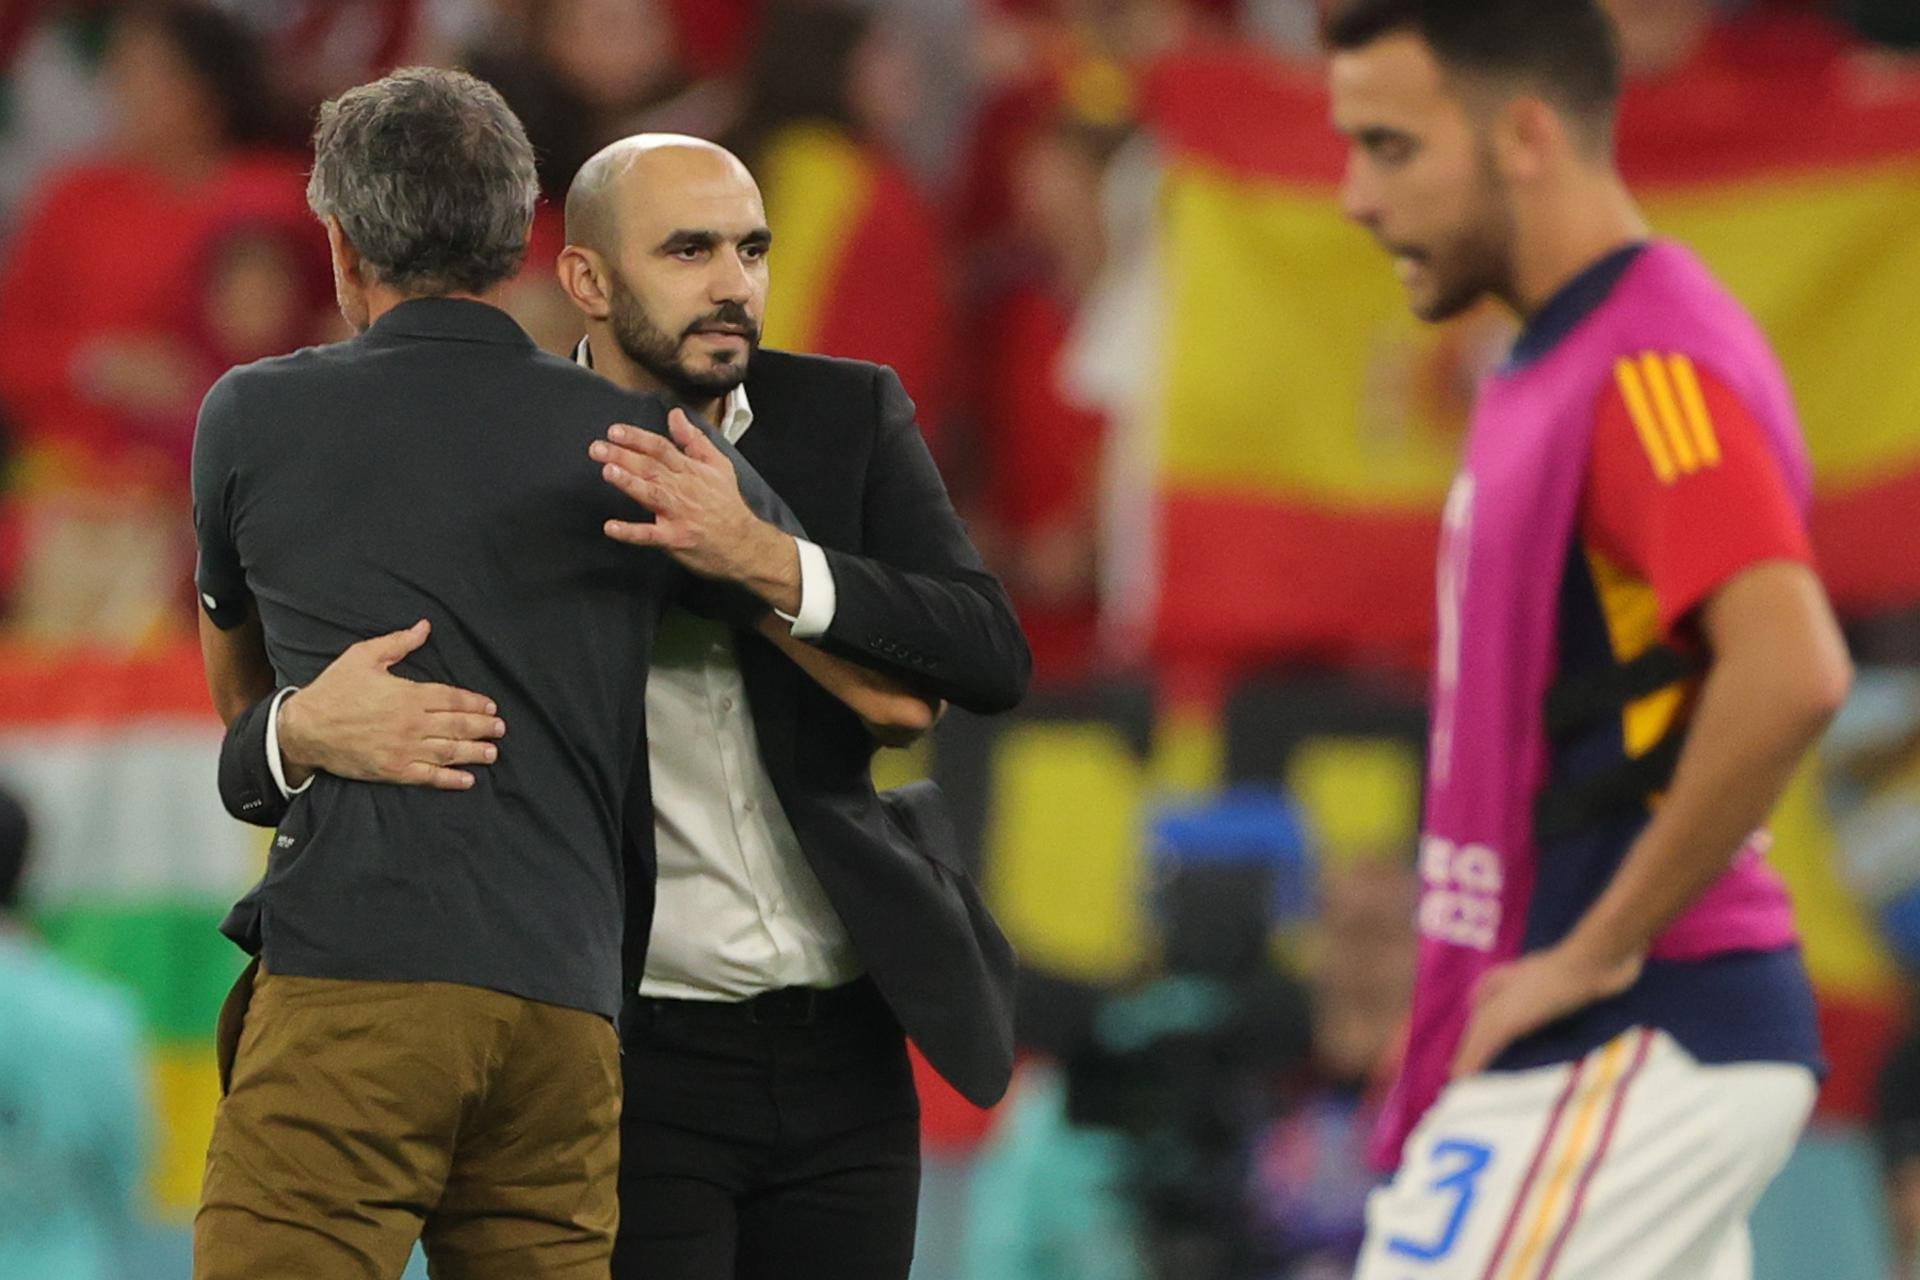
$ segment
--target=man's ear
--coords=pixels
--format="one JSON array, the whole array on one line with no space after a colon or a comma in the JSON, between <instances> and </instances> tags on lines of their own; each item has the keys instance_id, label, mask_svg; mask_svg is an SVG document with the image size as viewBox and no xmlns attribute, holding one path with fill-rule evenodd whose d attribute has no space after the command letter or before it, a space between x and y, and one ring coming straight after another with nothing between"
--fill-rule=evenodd
<instances>
[{"instance_id":1,"label":"man's ear","mask_svg":"<svg viewBox=\"0 0 1920 1280\"><path fill-rule=\"evenodd\" d=\"M364 283L363 271L364 260L345 232L337 217L329 216L324 219L335 274L338 279Z\"/></svg>"},{"instance_id":2,"label":"man's ear","mask_svg":"<svg viewBox=\"0 0 1920 1280\"><path fill-rule=\"evenodd\" d=\"M588 320L606 320L612 313L610 273L604 258L595 250L570 244L564 248L556 262L556 274L561 287L575 306Z\"/></svg>"},{"instance_id":3,"label":"man's ear","mask_svg":"<svg viewBox=\"0 0 1920 1280\"><path fill-rule=\"evenodd\" d=\"M1499 168L1508 180L1523 183L1534 181L1553 170L1556 159L1568 149L1570 140L1565 121L1554 107L1537 95L1520 95L1504 105L1495 126L1495 152Z\"/></svg>"}]
</instances>

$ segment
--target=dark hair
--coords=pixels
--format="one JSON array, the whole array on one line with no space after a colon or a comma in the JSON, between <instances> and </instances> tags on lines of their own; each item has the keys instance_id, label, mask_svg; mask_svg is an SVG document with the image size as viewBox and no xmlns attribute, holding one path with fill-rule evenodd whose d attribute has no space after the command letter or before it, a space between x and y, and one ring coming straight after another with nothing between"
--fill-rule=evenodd
<instances>
[{"instance_id":1,"label":"dark hair","mask_svg":"<svg viewBox=\"0 0 1920 1280\"><path fill-rule=\"evenodd\" d=\"M858 124L848 93L855 56L875 24L870 11L833 0L778 0L767 12L756 40L745 79L751 89L738 124L723 142L751 168L760 163L762 151L785 126L798 123L822 123L857 134Z\"/></svg>"},{"instance_id":2,"label":"dark hair","mask_svg":"<svg viewBox=\"0 0 1920 1280\"><path fill-rule=\"evenodd\" d=\"M18 906L25 866L30 827L26 812L18 800L5 790L0 789L0 910L12 910Z\"/></svg>"},{"instance_id":3,"label":"dark hair","mask_svg":"<svg viewBox=\"0 0 1920 1280\"><path fill-rule=\"evenodd\" d=\"M1395 33L1412 32L1425 41L1443 68L1471 75L1519 80L1579 118L1610 133L1621 92L1623 71L1614 23L1595 0L1343 0L1324 25L1326 43L1336 51L1356 50Z\"/></svg>"},{"instance_id":4,"label":"dark hair","mask_svg":"<svg viewBox=\"0 0 1920 1280\"><path fill-rule=\"evenodd\" d=\"M349 90L321 107L314 137L315 158L307 199L316 216L334 218L380 281L410 293L483 292L515 274L526 256L530 220L539 194L534 155L520 122L493 87L461 71L406 67L378 81Z\"/></svg>"},{"instance_id":5,"label":"dark hair","mask_svg":"<svg viewBox=\"0 0 1920 1280\"><path fill-rule=\"evenodd\" d=\"M1868 39L1908 50L1920 48L1920 14L1916 12L1910 0L1849 0L1846 9L1850 19Z\"/></svg>"},{"instance_id":6,"label":"dark hair","mask_svg":"<svg viewBox=\"0 0 1920 1280\"><path fill-rule=\"evenodd\" d=\"M126 11L121 21L147 25L171 46L193 75L216 98L222 121L222 133L229 143L247 145L267 142L275 138L276 110L267 79L262 45L251 29L224 12L205 3L172 2L136 4Z\"/></svg>"}]
</instances>

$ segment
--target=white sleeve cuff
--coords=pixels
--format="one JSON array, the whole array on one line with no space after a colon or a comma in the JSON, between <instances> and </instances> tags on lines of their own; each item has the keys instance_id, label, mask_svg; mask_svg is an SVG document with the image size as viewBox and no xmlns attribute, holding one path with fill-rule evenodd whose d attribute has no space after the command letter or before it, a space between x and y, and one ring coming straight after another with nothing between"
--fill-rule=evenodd
<instances>
[{"instance_id":1,"label":"white sleeve cuff","mask_svg":"<svg viewBox=\"0 0 1920 1280\"><path fill-rule=\"evenodd\" d=\"M824 551L816 544L804 539L796 539L801 581L799 610L795 616L775 611L783 620L789 623L792 637L807 641L822 636L829 630L835 614L837 602L835 583Z\"/></svg>"},{"instance_id":2,"label":"white sleeve cuff","mask_svg":"<svg viewBox=\"0 0 1920 1280\"><path fill-rule=\"evenodd\" d=\"M290 799L306 790L313 782L311 775L299 788L291 788L287 781L278 736L278 719L281 705L288 696L297 691L296 686L280 689L275 695L269 709L266 733L266 748L268 765L271 775L283 798Z\"/></svg>"}]
</instances>

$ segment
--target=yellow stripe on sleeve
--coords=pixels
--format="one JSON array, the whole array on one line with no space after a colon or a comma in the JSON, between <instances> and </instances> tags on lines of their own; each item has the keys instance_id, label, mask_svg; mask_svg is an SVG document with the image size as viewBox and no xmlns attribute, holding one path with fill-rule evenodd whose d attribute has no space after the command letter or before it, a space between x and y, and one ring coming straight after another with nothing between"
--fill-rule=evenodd
<instances>
[{"instance_id":1,"label":"yellow stripe on sleeve","mask_svg":"<svg viewBox=\"0 0 1920 1280\"><path fill-rule=\"evenodd\" d=\"M1642 355L1640 363L1657 416L1672 447L1681 474L1692 474L1699 469L1699 458L1682 417L1664 363L1659 355L1650 352Z\"/></svg>"},{"instance_id":2,"label":"yellow stripe on sleeve","mask_svg":"<svg viewBox=\"0 0 1920 1280\"><path fill-rule=\"evenodd\" d=\"M1638 435L1660 481L1671 485L1676 479L1678 474L1655 418L1637 367L1632 359L1620 359L1616 365L1616 378Z\"/></svg>"},{"instance_id":3,"label":"yellow stripe on sleeve","mask_svg":"<svg viewBox=\"0 0 1920 1280\"><path fill-rule=\"evenodd\" d=\"M1722 459L1711 417L1692 361L1685 355L1676 354L1667 358L1673 383L1700 456L1705 466L1717 466Z\"/></svg>"}]
</instances>

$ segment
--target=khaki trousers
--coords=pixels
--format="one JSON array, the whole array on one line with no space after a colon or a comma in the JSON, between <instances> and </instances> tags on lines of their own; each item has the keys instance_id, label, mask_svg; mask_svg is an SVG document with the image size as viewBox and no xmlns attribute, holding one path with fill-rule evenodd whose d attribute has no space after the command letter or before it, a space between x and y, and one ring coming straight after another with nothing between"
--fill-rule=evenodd
<instances>
[{"instance_id":1,"label":"khaki trousers","mask_svg":"<svg viewBox=\"0 0 1920 1280\"><path fill-rule=\"evenodd\" d=\"M416 1238L424 1242L434 1280L605 1280L618 1220L617 1187L621 1072L613 1025L598 1015L449 983L348 981L271 975L248 968L220 1014L222 1088L194 1232L194 1280L394 1280L402 1274Z\"/></svg>"}]
</instances>

